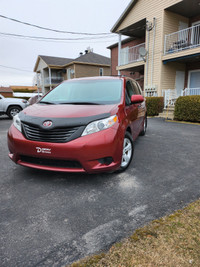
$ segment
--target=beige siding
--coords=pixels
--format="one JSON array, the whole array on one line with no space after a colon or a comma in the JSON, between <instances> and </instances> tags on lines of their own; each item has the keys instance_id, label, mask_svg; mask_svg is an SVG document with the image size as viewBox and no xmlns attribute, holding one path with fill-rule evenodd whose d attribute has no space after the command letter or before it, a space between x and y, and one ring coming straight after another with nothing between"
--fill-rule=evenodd
<instances>
[{"instance_id":1,"label":"beige siding","mask_svg":"<svg viewBox=\"0 0 200 267\"><path fill-rule=\"evenodd\" d=\"M166 8L171 6L182 1L183 0L139 0L135 5L121 24L117 31L119 31L127 27L134 24L143 19L145 19L148 21L153 22L154 18L156 18L155 35L154 50L154 54L153 51L154 29L149 32L149 46L148 43L148 34L146 30L146 49L148 52L147 62L145 64L144 87L150 88L154 85L158 91L158 95L162 95L162 89L167 89L170 87L174 88L175 82L175 77L176 73L174 69L170 70L169 65L164 66L162 62L164 46L164 38L165 34L171 33L177 31L179 27L179 21L188 22L188 20L183 17L173 13L165 11ZM167 85L167 81L171 80L170 83L171 84ZM170 80L170 74L172 75L172 79Z\"/></svg>"},{"instance_id":2,"label":"beige siding","mask_svg":"<svg viewBox=\"0 0 200 267\"><path fill-rule=\"evenodd\" d=\"M162 90L169 89L175 89L176 85L176 71L185 71L187 65L178 63L172 62L171 63L167 63L167 64L162 66Z\"/></svg>"},{"instance_id":3,"label":"beige siding","mask_svg":"<svg viewBox=\"0 0 200 267\"><path fill-rule=\"evenodd\" d=\"M152 21L153 16L158 18L161 17L162 10L166 9L166 8L171 6L182 1L183 0L139 0L132 9L127 16L120 26L117 30L118 31L139 21L146 18L148 20Z\"/></svg>"},{"instance_id":4,"label":"beige siding","mask_svg":"<svg viewBox=\"0 0 200 267\"><path fill-rule=\"evenodd\" d=\"M110 71L110 67L101 66L85 65L80 64L76 64L76 78L82 77L86 77L99 76L99 69L102 68L103 68L103 75L105 76L110 75L111 69Z\"/></svg>"},{"instance_id":5,"label":"beige siding","mask_svg":"<svg viewBox=\"0 0 200 267\"><path fill-rule=\"evenodd\" d=\"M163 33L164 35L179 31L179 23L180 21L186 23L190 24L189 23L189 19L185 17L179 15L172 12L166 11L164 11L164 28Z\"/></svg>"},{"instance_id":6,"label":"beige siding","mask_svg":"<svg viewBox=\"0 0 200 267\"><path fill-rule=\"evenodd\" d=\"M37 72L42 70L47 67L47 65L40 57L39 61L36 71Z\"/></svg>"}]
</instances>

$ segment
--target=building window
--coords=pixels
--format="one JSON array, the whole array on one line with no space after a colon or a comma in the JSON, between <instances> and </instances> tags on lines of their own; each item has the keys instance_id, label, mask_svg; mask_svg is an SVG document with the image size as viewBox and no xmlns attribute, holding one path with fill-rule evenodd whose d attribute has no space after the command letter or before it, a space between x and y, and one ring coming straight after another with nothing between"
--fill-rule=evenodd
<instances>
[{"instance_id":1,"label":"building window","mask_svg":"<svg viewBox=\"0 0 200 267\"><path fill-rule=\"evenodd\" d=\"M103 68L100 68L99 71L99 76L103 76Z\"/></svg>"},{"instance_id":2,"label":"building window","mask_svg":"<svg viewBox=\"0 0 200 267\"><path fill-rule=\"evenodd\" d=\"M200 71L199 69L197 70L189 71L188 84L188 88L200 88Z\"/></svg>"}]
</instances>

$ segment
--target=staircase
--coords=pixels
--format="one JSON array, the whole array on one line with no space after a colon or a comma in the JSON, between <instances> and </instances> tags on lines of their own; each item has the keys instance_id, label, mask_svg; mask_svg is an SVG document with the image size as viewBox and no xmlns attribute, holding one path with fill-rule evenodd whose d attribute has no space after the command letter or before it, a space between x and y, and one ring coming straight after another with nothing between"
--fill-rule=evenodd
<instances>
[{"instance_id":1,"label":"staircase","mask_svg":"<svg viewBox=\"0 0 200 267\"><path fill-rule=\"evenodd\" d=\"M164 108L162 113L159 113L158 117L161 118L170 119L168 120L173 120L174 118L174 106L169 106L171 107Z\"/></svg>"}]
</instances>

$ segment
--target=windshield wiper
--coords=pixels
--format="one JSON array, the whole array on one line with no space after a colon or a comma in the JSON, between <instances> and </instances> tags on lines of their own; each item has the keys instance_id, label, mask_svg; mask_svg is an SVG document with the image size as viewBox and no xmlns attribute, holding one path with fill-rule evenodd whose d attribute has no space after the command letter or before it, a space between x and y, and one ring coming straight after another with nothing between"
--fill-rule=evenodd
<instances>
[{"instance_id":1,"label":"windshield wiper","mask_svg":"<svg viewBox=\"0 0 200 267\"><path fill-rule=\"evenodd\" d=\"M56 104L51 102L45 101L41 101L38 103L47 104L54 105Z\"/></svg>"},{"instance_id":2,"label":"windshield wiper","mask_svg":"<svg viewBox=\"0 0 200 267\"><path fill-rule=\"evenodd\" d=\"M90 102L62 102L58 104L65 104L80 105L102 105L100 103Z\"/></svg>"}]
</instances>

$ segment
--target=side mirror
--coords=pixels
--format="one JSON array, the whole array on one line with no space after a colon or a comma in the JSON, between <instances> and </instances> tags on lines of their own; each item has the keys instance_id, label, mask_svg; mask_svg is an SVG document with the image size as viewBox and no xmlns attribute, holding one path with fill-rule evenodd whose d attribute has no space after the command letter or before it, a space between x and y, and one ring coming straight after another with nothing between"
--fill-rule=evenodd
<instances>
[{"instance_id":1,"label":"side mirror","mask_svg":"<svg viewBox=\"0 0 200 267\"><path fill-rule=\"evenodd\" d=\"M144 97L141 95L132 95L131 98L131 103L134 104L142 103L144 101Z\"/></svg>"}]
</instances>

